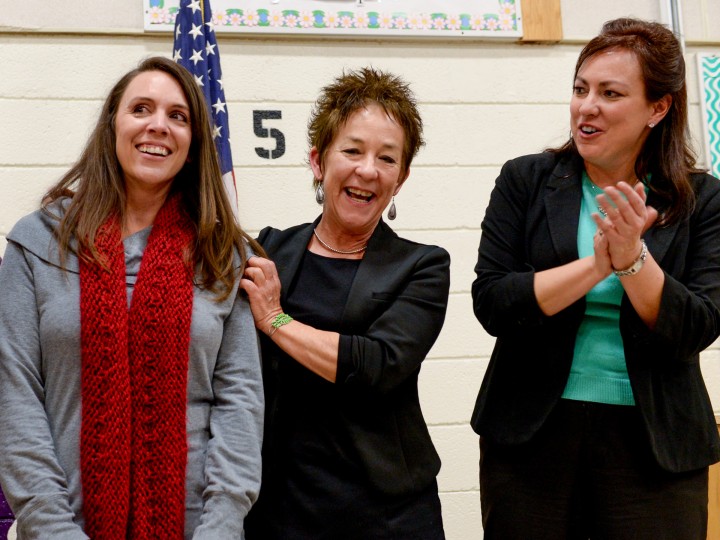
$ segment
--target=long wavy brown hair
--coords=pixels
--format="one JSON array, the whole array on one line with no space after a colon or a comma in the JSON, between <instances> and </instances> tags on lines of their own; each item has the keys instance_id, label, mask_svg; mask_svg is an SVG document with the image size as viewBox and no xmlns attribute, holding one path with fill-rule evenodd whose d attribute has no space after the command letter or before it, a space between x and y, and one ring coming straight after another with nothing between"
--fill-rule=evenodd
<instances>
[{"instance_id":1,"label":"long wavy brown hair","mask_svg":"<svg viewBox=\"0 0 720 540\"><path fill-rule=\"evenodd\" d=\"M122 77L111 90L106 99L96 125L81 156L69 171L45 194L42 207L46 212L51 213L49 206L60 198L69 197L70 202L55 231L63 264L69 251L74 251L87 262L104 265L95 247L95 237L100 226L114 213L124 220L126 200L124 175L116 154L115 121L121 99L130 82L141 73L155 71L166 73L179 84L188 102L192 137L187 161L172 183L171 192L181 194L184 207L196 229L196 244L191 248L190 259L195 267L198 285L217 294L218 301L228 297L236 277L242 273L247 259L247 243L257 254L264 255L262 248L242 230L236 221L224 187L216 150L214 146L209 116L203 95L193 77L185 68L164 57L149 57ZM235 249L240 254L241 266L237 267L234 257Z\"/></svg>"},{"instance_id":2,"label":"long wavy brown hair","mask_svg":"<svg viewBox=\"0 0 720 540\"><path fill-rule=\"evenodd\" d=\"M645 87L646 99L652 103L667 95L673 99L668 113L651 131L635 163L635 175L642 180L652 173L649 189L658 195L662 203L659 225L670 224L681 219L692 211L695 199L690 173L704 172L696 167L696 157L690 146L687 107L686 68L681 46L674 34L666 27L658 23L629 18L619 18L605 23L599 35L592 39L581 52L576 64L574 78L587 60L601 52L611 49L624 49L634 54L640 65ZM557 153L578 156L578 150L571 137L563 146L549 150Z\"/></svg>"}]
</instances>

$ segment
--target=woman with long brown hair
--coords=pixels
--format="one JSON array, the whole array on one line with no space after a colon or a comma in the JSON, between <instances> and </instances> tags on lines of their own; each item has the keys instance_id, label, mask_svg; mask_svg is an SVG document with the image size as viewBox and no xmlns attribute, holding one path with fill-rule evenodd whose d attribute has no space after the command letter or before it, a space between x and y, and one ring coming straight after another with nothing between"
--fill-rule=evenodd
<instances>
[{"instance_id":1,"label":"woman with long brown hair","mask_svg":"<svg viewBox=\"0 0 720 540\"><path fill-rule=\"evenodd\" d=\"M205 104L192 75L172 61L157 57L148 59L120 79L107 98L95 128L79 161L45 196L42 209L22 219L10 232L0 276L0 445L4 450L0 482L16 516L18 538L85 538L101 539L151 538L241 538L244 519L259 490L263 400L257 337L248 303L237 290L248 255L261 249L238 228L224 190Z\"/></svg>"}]
</instances>

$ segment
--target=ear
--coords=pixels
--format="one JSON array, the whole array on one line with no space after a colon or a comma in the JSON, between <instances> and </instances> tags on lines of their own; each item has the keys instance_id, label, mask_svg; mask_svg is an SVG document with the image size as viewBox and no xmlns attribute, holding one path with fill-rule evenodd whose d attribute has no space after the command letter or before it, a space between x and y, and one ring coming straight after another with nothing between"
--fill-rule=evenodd
<instances>
[{"instance_id":1,"label":"ear","mask_svg":"<svg viewBox=\"0 0 720 540\"><path fill-rule=\"evenodd\" d=\"M410 169L408 168L403 177L399 179L396 185L393 195L397 195L399 192L404 183L407 179L408 178L410 173Z\"/></svg>"},{"instance_id":2,"label":"ear","mask_svg":"<svg viewBox=\"0 0 720 540\"><path fill-rule=\"evenodd\" d=\"M313 146L309 153L309 162L314 176L317 180L321 181L323 176L322 169L319 152L316 147Z\"/></svg>"},{"instance_id":3,"label":"ear","mask_svg":"<svg viewBox=\"0 0 720 540\"><path fill-rule=\"evenodd\" d=\"M672 103L672 98L670 94L667 94L661 98L657 101L651 105L651 110L652 114L648 121L648 124L653 123L651 124L657 125L665 117L669 110Z\"/></svg>"}]
</instances>

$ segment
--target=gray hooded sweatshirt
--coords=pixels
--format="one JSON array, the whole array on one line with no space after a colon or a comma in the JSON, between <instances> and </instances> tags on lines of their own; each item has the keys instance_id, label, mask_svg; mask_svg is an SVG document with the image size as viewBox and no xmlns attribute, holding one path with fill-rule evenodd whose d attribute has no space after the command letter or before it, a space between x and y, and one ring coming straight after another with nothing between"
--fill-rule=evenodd
<instances>
[{"instance_id":1,"label":"gray hooded sweatshirt","mask_svg":"<svg viewBox=\"0 0 720 540\"><path fill-rule=\"evenodd\" d=\"M80 468L81 384L79 265L76 257L70 253L62 271L53 234L57 219L38 211L20 220L7 236L8 243L0 271L0 447L3 451L0 467L0 484L16 516L18 540L34 539L73 540L85 539ZM264 405L257 335L247 300L237 293L238 279L230 296L219 303L211 292L194 287L188 373L187 406L188 459L186 473L185 539L242 539L243 521L258 494L261 471L262 424ZM150 231L150 227L125 239L126 285L129 300ZM63 203L52 207L52 213L62 213Z\"/></svg>"}]
</instances>

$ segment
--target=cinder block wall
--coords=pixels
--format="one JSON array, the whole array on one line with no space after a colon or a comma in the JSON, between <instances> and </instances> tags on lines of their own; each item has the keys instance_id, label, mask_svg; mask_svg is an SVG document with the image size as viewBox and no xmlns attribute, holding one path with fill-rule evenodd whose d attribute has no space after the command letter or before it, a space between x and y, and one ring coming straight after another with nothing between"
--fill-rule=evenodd
<instances>
[{"instance_id":1,"label":"cinder block wall","mask_svg":"<svg viewBox=\"0 0 720 540\"><path fill-rule=\"evenodd\" d=\"M605 20L628 14L659 21L661 13L657 0L609 0L599 5L588 0L562 0L564 41L547 46L495 41L353 40L293 38L275 39L218 34L230 122L235 169L240 195L241 222L252 233L267 225L284 227L311 220L319 213L311 188L311 175L305 164L307 149L305 128L310 108L320 88L344 69L370 65L395 72L409 81L417 94L426 126L427 145L416 159L409 179L396 201L399 215L393 226L400 234L422 242L443 245L452 255L451 297L445 327L422 370L420 388L424 413L443 461L439 481L448 540L482 539L477 472L478 443L467 422L494 342L473 318L470 293L482 217L495 179L504 160L563 142L569 130L569 102L575 60L582 45L595 34ZM117 78L144 57L157 54L171 56L172 35L146 35L142 30L142 6L137 0L89 3L79 0L68 0L50 11L42 0L30 0L4 7L0 16L0 55L4 72L0 83L0 255L5 250L5 235L21 216L37 208L42 193L72 164L82 149L107 91ZM720 29L708 23L720 19L720 6L700 0L685 0L683 12L689 74L691 129L698 142L702 140L695 57L697 52L720 52ZM258 139L253 132L253 110L281 110L282 118L264 123L285 133L286 153L277 160L258 158L254 147L273 148L267 139ZM720 413L720 344L703 353L703 368L716 412Z\"/></svg>"}]
</instances>

